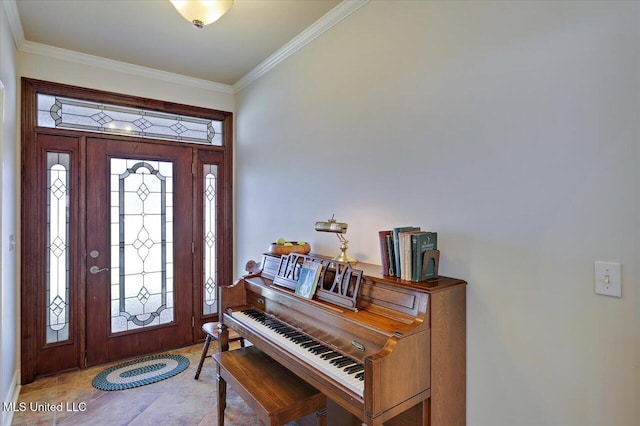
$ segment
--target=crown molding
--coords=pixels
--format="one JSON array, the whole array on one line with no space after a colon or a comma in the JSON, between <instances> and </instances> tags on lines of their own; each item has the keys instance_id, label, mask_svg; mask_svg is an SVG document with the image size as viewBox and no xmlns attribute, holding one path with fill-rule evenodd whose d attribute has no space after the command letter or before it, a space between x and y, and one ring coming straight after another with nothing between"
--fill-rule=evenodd
<instances>
[{"instance_id":1,"label":"crown molding","mask_svg":"<svg viewBox=\"0 0 640 426\"><path fill-rule=\"evenodd\" d=\"M24 32L17 7L16 0L0 0L6 11L9 24L17 49L22 52L54 58L110 70L197 88L230 94L237 93L318 37L360 8L370 0L344 0L313 24L295 37L262 62L232 85L228 85L127 63L29 41L25 39Z\"/></svg>"},{"instance_id":2,"label":"crown molding","mask_svg":"<svg viewBox=\"0 0 640 426\"><path fill-rule=\"evenodd\" d=\"M234 94L232 86L164 71L87 54L29 41L25 41L20 48L20 51L37 55L78 63L112 71L125 73L147 78L151 78L172 83L208 90L230 94Z\"/></svg>"},{"instance_id":3,"label":"crown molding","mask_svg":"<svg viewBox=\"0 0 640 426\"><path fill-rule=\"evenodd\" d=\"M239 93L243 89L302 48L360 8L366 4L369 0L344 0L313 24L295 37L282 47L263 61L233 84L234 93Z\"/></svg>"},{"instance_id":4,"label":"crown molding","mask_svg":"<svg viewBox=\"0 0 640 426\"><path fill-rule=\"evenodd\" d=\"M0 2L4 7L6 13L9 26L17 49L20 49L25 42L24 31L21 22L18 10L16 0L2 0Z\"/></svg>"}]
</instances>

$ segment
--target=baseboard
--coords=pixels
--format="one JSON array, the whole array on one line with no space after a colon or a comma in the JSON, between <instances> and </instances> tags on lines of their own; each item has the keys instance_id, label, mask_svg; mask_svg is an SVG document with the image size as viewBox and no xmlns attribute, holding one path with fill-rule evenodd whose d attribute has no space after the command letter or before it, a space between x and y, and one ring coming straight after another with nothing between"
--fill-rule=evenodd
<instances>
[{"instance_id":1,"label":"baseboard","mask_svg":"<svg viewBox=\"0 0 640 426\"><path fill-rule=\"evenodd\" d=\"M17 403L21 387L18 381L19 376L20 378L20 370L15 370L9 389L7 393L8 400L3 402L3 407L13 404L15 406L16 402ZM6 411L3 408L2 413L2 426L10 426L12 422L14 411L10 410Z\"/></svg>"}]
</instances>

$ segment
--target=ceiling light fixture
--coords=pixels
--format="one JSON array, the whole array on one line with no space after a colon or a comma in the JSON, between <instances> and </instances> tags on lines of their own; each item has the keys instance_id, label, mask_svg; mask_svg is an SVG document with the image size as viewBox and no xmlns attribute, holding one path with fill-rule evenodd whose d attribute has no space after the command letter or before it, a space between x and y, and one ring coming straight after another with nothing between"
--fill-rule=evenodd
<instances>
[{"instance_id":1,"label":"ceiling light fixture","mask_svg":"<svg viewBox=\"0 0 640 426\"><path fill-rule=\"evenodd\" d=\"M180 14L197 28L202 28L206 25L213 23L221 17L232 7L234 0L169 0Z\"/></svg>"}]
</instances>

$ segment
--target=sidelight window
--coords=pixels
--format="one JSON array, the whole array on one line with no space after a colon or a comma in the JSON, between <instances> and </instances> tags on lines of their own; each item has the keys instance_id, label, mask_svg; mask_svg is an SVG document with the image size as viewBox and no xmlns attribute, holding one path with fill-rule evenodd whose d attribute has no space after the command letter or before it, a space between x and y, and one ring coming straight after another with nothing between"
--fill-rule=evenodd
<instances>
[{"instance_id":1,"label":"sidelight window","mask_svg":"<svg viewBox=\"0 0 640 426\"><path fill-rule=\"evenodd\" d=\"M47 344L69 340L69 214L69 202L70 186L69 171L70 155L65 153L47 152L47 246L46 297L46 325L45 340Z\"/></svg>"},{"instance_id":2,"label":"sidelight window","mask_svg":"<svg viewBox=\"0 0 640 426\"><path fill-rule=\"evenodd\" d=\"M204 164L204 195L203 199L204 215L204 230L203 234L204 242L204 265L203 312L204 315L213 314L217 313L217 285L216 281L217 273L217 266L216 236L216 212L217 207L216 203L217 183L217 165Z\"/></svg>"}]
</instances>

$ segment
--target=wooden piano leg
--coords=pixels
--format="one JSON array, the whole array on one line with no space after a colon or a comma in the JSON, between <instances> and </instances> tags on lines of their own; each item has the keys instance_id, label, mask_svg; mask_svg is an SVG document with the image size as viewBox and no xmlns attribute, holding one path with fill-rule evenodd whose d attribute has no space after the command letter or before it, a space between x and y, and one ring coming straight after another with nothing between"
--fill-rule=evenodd
<instances>
[{"instance_id":1,"label":"wooden piano leg","mask_svg":"<svg viewBox=\"0 0 640 426\"><path fill-rule=\"evenodd\" d=\"M324 409L316 411L315 415L316 419L316 426L326 426L327 424L327 410L325 407Z\"/></svg>"},{"instance_id":2,"label":"wooden piano leg","mask_svg":"<svg viewBox=\"0 0 640 426\"><path fill-rule=\"evenodd\" d=\"M220 372L220 367L218 367L218 372L216 378L218 385L217 399L218 409L218 426L224 426L224 415L226 407L226 381L221 377Z\"/></svg>"}]
</instances>

